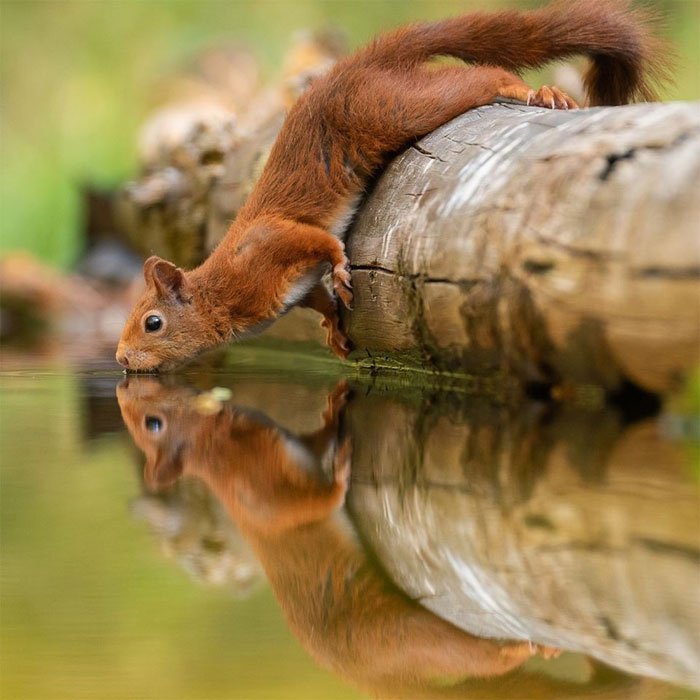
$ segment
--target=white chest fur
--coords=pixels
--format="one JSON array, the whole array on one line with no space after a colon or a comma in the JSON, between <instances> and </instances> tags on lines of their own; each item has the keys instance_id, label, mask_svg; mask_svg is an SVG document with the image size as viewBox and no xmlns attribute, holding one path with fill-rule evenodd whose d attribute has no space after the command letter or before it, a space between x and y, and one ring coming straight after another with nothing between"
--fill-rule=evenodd
<instances>
[{"instance_id":1,"label":"white chest fur","mask_svg":"<svg viewBox=\"0 0 700 700\"><path fill-rule=\"evenodd\" d=\"M337 238L344 240L349 227L359 206L362 195L361 193L351 199L350 202L343 207L329 231Z\"/></svg>"},{"instance_id":2,"label":"white chest fur","mask_svg":"<svg viewBox=\"0 0 700 700\"><path fill-rule=\"evenodd\" d=\"M320 281L323 274L323 266L318 266L296 280L289 290L284 300L283 313L305 298L314 286Z\"/></svg>"}]
</instances>

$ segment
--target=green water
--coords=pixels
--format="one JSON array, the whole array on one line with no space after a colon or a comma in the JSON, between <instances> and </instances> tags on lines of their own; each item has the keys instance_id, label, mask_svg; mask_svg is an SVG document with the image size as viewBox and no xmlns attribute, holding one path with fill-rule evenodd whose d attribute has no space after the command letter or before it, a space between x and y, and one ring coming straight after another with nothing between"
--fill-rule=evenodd
<instances>
[{"instance_id":1,"label":"green water","mask_svg":"<svg viewBox=\"0 0 700 700\"><path fill-rule=\"evenodd\" d=\"M632 421L617 410L575 407L555 410L536 403L507 408L474 395L413 390L409 395L375 381L351 381L347 389L332 374L246 369L233 372L128 379L110 369L40 368L1 372L1 697L11 699L150 699L423 697L526 698L534 697L697 698L699 556L697 487L687 446L672 415ZM468 679L453 666L482 647L444 620L481 636L527 640L563 649L558 659L533 658L516 671L485 681Z\"/></svg>"}]
</instances>

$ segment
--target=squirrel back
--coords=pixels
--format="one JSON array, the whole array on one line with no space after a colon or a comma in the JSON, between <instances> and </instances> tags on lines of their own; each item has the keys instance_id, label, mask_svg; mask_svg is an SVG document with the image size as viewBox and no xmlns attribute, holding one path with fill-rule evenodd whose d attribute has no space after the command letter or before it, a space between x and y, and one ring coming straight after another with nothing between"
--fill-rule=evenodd
<instances>
[{"instance_id":1,"label":"squirrel back","mask_svg":"<svg viewBox=\"0 0 700 700\"><path fill-rule=\"evenodd\" d=\"M579 54L592 60L584 80L590 106L619 105L636 100L654 100L653 84L664 79L667 53L652 31L657 19L651 10L630 7L628 0L558 0L537 10L478 12L430 23L415 23L381 35L361 50L339 61L329 73L312 85L292 109L273 148L262 177L239 216L241 226L260 215L272 212L325 227L338 235L349 220L348 201L358 194L387 157L468 109L485 104L500 95L529 101L528 89L515 73ZM431 57L451 56L476 65L471 68L429 68L424 65ZM239 231L235 223L231 233Z\"/></svg>"}]
</instances>

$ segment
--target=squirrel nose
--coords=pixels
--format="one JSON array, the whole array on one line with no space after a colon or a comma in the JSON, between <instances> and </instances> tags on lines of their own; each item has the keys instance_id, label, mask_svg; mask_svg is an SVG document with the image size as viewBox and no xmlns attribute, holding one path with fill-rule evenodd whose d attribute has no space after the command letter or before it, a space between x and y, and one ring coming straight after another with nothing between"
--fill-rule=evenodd
<instances>
[{"instance_id":1,"label":"squirrel nose","mask_svg":"<svg viewBox=\"0 0 700 700\"><path fill-rule=\"evenodd\" d=\"M118 363L124 367L129 367L129 361L126 352L118 349L116 355L116 359Z\"/></svg>"}]
</instances>

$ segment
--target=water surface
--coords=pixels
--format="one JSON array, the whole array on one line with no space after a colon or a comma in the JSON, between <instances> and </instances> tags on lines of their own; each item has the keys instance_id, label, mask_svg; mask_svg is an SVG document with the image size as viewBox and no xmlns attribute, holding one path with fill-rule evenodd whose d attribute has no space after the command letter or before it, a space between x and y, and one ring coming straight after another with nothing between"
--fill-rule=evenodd
<instances>
[{"instance_id":1,"label":"water surface","mask_svg":"<svg viewBox=\"0 0 700 700\"><path fill-rule=\"evenodd\" d=\"M361 697L570 698L692 698L700 682L698 491L688 444L675 436L670 416L630 417L610 408L529 403L508 407L482 396L414 388L410 391L366 380L345 383L328 370L283 372L248 367L239 371L128 378L112 370L19 369L2 373L2 447L1 691L6 698L347 698Z\"/></svg>"}]
</instances>

